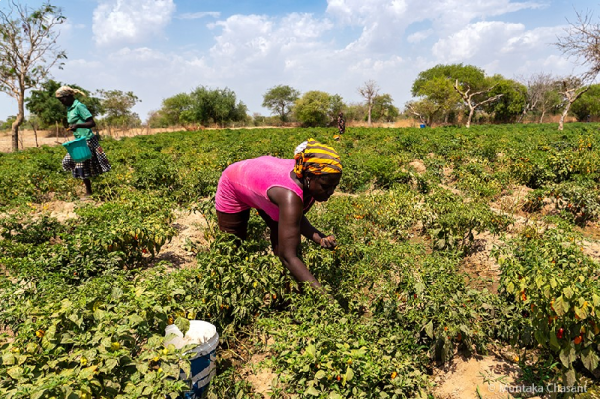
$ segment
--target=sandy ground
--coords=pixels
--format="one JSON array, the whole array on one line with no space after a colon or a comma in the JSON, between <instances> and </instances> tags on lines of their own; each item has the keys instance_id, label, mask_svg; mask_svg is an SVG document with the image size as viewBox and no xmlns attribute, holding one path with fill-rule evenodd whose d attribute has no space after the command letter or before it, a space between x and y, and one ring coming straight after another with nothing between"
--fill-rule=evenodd
<instances>
[{"instance_id":1,"label":"sandy ground","mask_svg":"<svg viewBox=\"0 0 600 399\"><path fill-rule=\"evenodd\" d=\"M455 356L450 362L434 371L434 381L436 385L433 396L437 399L501 399L511 398L513 397L502 390L506 387L513 386L519 373L519 368L513 364L503 359L492 356L475 356L468 358L461 356Z\"/></svg>"}]
</instances>

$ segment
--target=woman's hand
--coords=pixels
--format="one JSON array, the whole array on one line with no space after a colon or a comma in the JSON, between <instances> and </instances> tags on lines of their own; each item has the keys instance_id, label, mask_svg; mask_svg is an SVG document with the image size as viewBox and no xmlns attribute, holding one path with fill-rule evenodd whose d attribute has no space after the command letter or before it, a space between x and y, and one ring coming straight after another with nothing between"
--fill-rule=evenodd
<instances>
[{"instance_id":1,"label":"woman's hand","mask_svg":"<svg viewBox=\"0 0 600 399\"><path fill-rule=\"evenodd\" d=\"M75 131L77 129L77 125L70 125L67 129L67 131Z\"/></svg>"},{"instance_id":2,"label":"woman's hand","mask_svg":"<svg viewBox=\"0 0 600 399\"><path fill-rule=\"evenodd\" d=\"M338 245L334 235L331 235L321 238L320 243L321 247L331 250L335 249Z\"/></svg>"}]
</instances>

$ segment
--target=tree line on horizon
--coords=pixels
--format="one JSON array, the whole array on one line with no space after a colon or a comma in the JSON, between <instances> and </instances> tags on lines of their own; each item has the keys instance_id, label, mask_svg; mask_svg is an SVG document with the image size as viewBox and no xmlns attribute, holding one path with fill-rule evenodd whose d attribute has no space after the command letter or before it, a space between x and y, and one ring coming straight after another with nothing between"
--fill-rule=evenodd
<instances>
[{"instance_id":1,"label":"tree line on horizon","mask_svg":"<svg viewBox=\"0 0 600 399\"><path fill-rule=\"evenodd\" d=\"M372 80L357 89L363 93L364 102L346 104L340 95L314 90L303 93L287 85L277 85L264 92L262 105L271 111L271 117L256 113L249 115L246 105L237 99L235 92L227 88L223 89L200 86L187 93L180 93L164 99L159 110L150 112L146 121L142 121L138 114L132 111L133 106L141 101L134 93L117 90L99 90L93 93L75 84L70 84L87 94L77 98L89 108L102 130L114 128L124 130L145 125L151 128L179 127L192 130L210 126L227 127L238 126L265 126L300 125L305 127L332 126L336 124L338 115L342 112L346 121L367 122L393 122L401 118L414 118L427 125L449 125L479 123L518 123L523 121L542 123L548 115L562 114L565 108L570 105L568 113L580 121L597 120L600 116L600 83L586 86L576 77L560 78L541 72L518 80L507 79L500 75L486 76L483 70L471 65L454 64L436 66L420 73L413 83L411 91L414 99L405 103L403 113L394 105L392 95L380 92L378 85ZM63 84L50 79L42 84L40 90L32 90L25 103L30 114L25 123L34 130L66 127L66 109L54 96L54 92ZM584 92L570 104L565 90L574 87ZM0 128L8 130L15 117L11 117L5 122L0 123Z\"/></svg>"},{"instance_id":2,"label":"tree line on horizon","mask_svg":"<svg viewBox=\"0 0 600 399\"><path fill-rule=\"evenodd\" d=\"M163 99L160 109L150 113L144 124L149 127L179 127L186 128L275 125L291 123L309 127L335 125L338 113L343 112L347 121L366 121L370 127L373 121L393 122L401 117L412 117L426 124L464 124L467 128L473 123L510 123L532 121L542 122L547 114L560 114L559 130L563 128L564 119L569 113L582 122L600 117L600 85L592 83L600 71L600 24L592 22L592 14L577 14L578 18L554 44L566 55L576 58L587 70L580 75L560 77L541 72L516 79L508 79L499 74L488 76L482 68L462 64L438 65L420 73L410 89L414 99L406 103L402 112L394 105L391 94L381 93L376 81L370 80L356 89L365 102L346 104L340 95L314 90L303 93L287 85L273 86L263 96L263 106L271 111L271 116L249 115L246 105L237 99L235 92L228 88L212 88L201 85L188 92ZM62 84L50 79L50 69L63 66L66 53L58 47L56 28L66 21L61 9L47 2L35 9L11 0L5 10L0 8L0 89L17 100L17 114L0 123L0 129L11 129L13 151L19 150L19 127L25 122L33 129L66 126L66 110L54 97L54 91ZM142 125L141 119L131 108L141 100L132 92L100 89L93 94L83 89L89 96L80 98L96 118L100 128L117 128L126 129ZM31 117L26 121L25 108L29 111Z\"/></svg>"}]
</instances>

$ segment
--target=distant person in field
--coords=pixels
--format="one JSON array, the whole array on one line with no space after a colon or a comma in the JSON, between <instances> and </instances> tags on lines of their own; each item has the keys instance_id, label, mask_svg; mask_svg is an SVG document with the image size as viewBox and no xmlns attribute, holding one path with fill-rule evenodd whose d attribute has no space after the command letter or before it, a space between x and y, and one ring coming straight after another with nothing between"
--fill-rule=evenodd
<instances>
[{"instance_id":1,"label":"distant person in field","mask_svg":"<svg viewBox=\"0 0 600 399\"><path fill-rule=\"evenodd\" d=\"M340 135L344 134L345 132L345 121L344 116L342 112L339 112L338 117L338 131Z\"/></svg>"},{"instance_id":2,"label":"distant person in field","mask_svg":"<svg viewBox=\"0 0 600 399\"><path fill-rule=\"evenodd\" d=\"M86 193L81 200L87 200L92 194L91 177L110 171L111 167L107 157L99 143L99 137L93 133L92 128L96 126L92 115L84 104L77 100L75 94L86 96L82 91L66 86L62 86L55 93L56 97L67 109L67 121L69 125L67 130L73 132L75 139L86 137L87 144L92 154L92 158L83 162L79 163L74 162L68 153L63 159L62 164L63 170L72 172L73 177L82 180L85 186Z\"/></svg>"},{"instance_id":3,"label":"distant person in field","mask_svg":"<svg viewBox=\"0 0 600 399\"><path fill-rule=\"evenodd\" d=\"M264 156L234 163L225 169L219 181L216 196L216 208L220 230L233 234L243 240L247 238L247 228L251 208L255 208L270 229L270 235L273 251L292 274L298 282L308 282L314 287L322 287L298 256L301 235L324 248L332 250L338 245L334 235L326 235L311 225L305 215L314 203L328 201L341 180L342 166L339 155L334 149L311 139L296 147L294 159L282 159L270 156Z\"/></svg>"}]
</instances>

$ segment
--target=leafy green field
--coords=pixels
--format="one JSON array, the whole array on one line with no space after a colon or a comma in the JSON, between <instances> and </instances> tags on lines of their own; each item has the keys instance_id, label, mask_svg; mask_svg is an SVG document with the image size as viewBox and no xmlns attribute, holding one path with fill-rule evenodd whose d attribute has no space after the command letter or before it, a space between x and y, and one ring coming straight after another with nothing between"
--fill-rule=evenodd
<instances>
[{"instance_id":1,"label":"leafy green field","mask_svg":"<svg viewBox=\"0 0 600 399\"><path fill-rule=\"evenodd\" d=\"M252 354L267 354L262 365L277 375L269 397L376 398L434 397L436 388L431 375L438 364L450 361L457 354L487 354L513 345L523 384L585 384L592 392L600 354L600 265L588 248L594 245L600 206L600 143L596 124L570 124L560 133L554 125L509 125L427 129L349 129L340 142L333 141L333 129L280 129L185 132L102 141L114 169L94 181L95 204L77 202L80 184L60 169L63 147L48 147L0 156L0 324L5 330L0 342L0 396L8 398L151 398L175 397L185 388L181 382L169 378L190 365L182 354L161 344L165 326L180 317L207 320L216 325L222 339L218 354L218 372L208 395L213 398L263 398L243 373ZM293 279L271 253L265 223L253 212L250 223L251 239L238 249L216 227L213 197L221 170L235 161L267 154L292 158L294 147L309 136L334 146L342 157L344 173L338 194L309 212L309 219L324 232L335 234L341 246L332 253L303 242L303 258L313 273L327 288L336 301L311 292L301 295ZM197 254L197 266L183 270L152 259L178 232L174 220L176 211L200 212L207 222L203 242L189 244ZM495 245L489 254L496 268L481 274L466 266L481 249L483 238ZM75 202L78 218L61 221L50 217L44 206L52 201ZM526 193L506 207L516 191Z\"/></svg>"}]
</instances>

